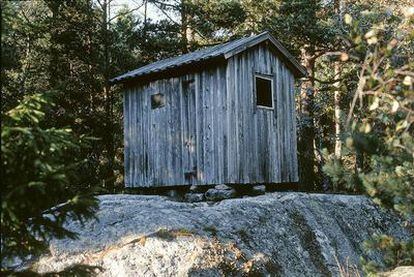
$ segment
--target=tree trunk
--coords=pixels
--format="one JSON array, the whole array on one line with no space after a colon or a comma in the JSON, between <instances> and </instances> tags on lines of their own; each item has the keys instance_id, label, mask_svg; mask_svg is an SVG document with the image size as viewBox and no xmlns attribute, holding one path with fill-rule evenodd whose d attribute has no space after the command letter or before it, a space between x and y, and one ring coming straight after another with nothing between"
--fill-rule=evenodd
<instances>
[{"instance_id":1,"label":"tree trunk","mask_svg":"<svg viewBox=\"0 0 414 277\"><path fill-rule=\"evenodd\" d=\"M148 0L144 0L144 13L143 28L144 39L146 38L147 24L147 12Z\"/></svg>"},{"instance_id":2,"label":"tree trunk","mask_svg":"<svg viewBox=\"0 0 414 277\"><path fill-rule=\"evenodd\" d=\"M335 145L334 154L336 159L340 159L341 157L342 146L341 135L341 125L340 118L341 114L340 101L340 82L336 82L334 85L335 89L334 94L334 112L335 134ZM340 22L342 22L342 5L341 0L335 0L334 5L335 10L336 14L338 14ZM336 62L335 65L334 75L335 77L333 78L339 78L340 76L340 66L338 62Z\"/></svg>"},{"instance_id":3,"label":"tree trunk","mask_svg":"<svg viewBox=\"0 0 414 277\"><path fill-rule=\"evenodd\" d=\"M50 25L53 31L52 32L50 38L50 59L49 70L48 70L50 75L49 78L50 82L49 84L51 88L56 88L57 84L58 77L58 71L57 67L59 64L59 58L58 60L59 53L57 49L56 30L56 28L52 28L56 26L57 26L58 16L60 3L56 2L47 2L47 4L52 13L52 16Z\"/></svg>"},{"instance_id":4,"label":"tree trunk","mask_svg":"<svg viewBox=\"0 0 414 277\"><path fill-rule=\"evenodd\" d=\"M105 101L105 113L106 117L105 121L106 133L103 139L104 144L106 149L107 163L106 173L104 177L105 187L109 192L114 192L114 162L115 158L114 143L113 113L113 100L112 93L109 82L110 74L109 68L110 58L110 44L108 40L108 31L109 17L108 13L110 10L110 5L107 0L103 0L102 9L103 9L102 28L102 32L104 57L104 61L103 74L104 80L103 89Z\"/></svg>"},{"instance_id":5,"label":"tree trunk","mask_svg":"<svg viewBox=\"0 0 414 277\"><path fill-rule=\"evenodd\" d=\"M341 137L341 118L340 99L339 82L338 82L333 86L335 86L334 97L334 112L335 132L335 145L334 154L336 159L341 159L342 144ZM339 72L339 66L337 63L335 66L335 73Z\"/></svg>"},{"instance_id":6,"label":"tree trunk","mask_svg":"<svg viewBox=\"0 0 414 277\"><path fill-rule=\"evenodd\" d=\"M182 49L182 53L188 53L189 51L189 45L188 34L189 30L188 23L188 9L187 5L186 0L182 0L181 3L180 11L181 15L181 29Z\"/></svg>"},{"instance_id":7,"label":"tree trunk","mask_svg":"<svg viewBox=\"0 0 414 277\"><path fill-rule=\"evenodd\" d=\"M301 92L300 116L301 118L301 125L298 143L300 176L300 190L312 191L317 189L315 171L316 167L315 163L316 159L315 154L315 138L314 107L314 83L313 78L310 79L302 83ZM314 76L315 60L312 58L313 54L313 50L303 50L302 55L305 66L310 77Z\"/></svg>"}]
</instances>

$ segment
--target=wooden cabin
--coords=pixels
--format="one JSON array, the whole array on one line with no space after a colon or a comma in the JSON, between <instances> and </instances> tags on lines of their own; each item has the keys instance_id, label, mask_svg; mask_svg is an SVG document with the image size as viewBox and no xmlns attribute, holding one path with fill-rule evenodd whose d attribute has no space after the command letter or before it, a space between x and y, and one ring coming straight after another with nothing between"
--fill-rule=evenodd
<instances>
[{"instance_id":1,"label":"wooden cabin","mask_svg":"<svg viewBox=\"0 0 414 277\"><path fill-rule=\"evenodd\" d=\"M295 58L273 37L266 32L261 34L202 49L191 53L159 61L126 73L111 80L112 83L123 83L124 104L125 180L126 187L156 187L186 185L290 183L298 181L297 147L294 90L295 78L305 76L305 70Z\"/></svg>"}]
</instances>

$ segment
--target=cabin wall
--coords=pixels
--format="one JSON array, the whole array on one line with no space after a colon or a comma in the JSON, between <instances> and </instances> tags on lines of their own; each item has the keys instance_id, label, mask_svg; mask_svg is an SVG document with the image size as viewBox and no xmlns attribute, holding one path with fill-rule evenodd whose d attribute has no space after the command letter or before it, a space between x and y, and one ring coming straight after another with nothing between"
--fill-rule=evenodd
<instances>
[{"instance_id":1,"label":"cabin wall","mask_svg":"<svg viewBox=\"0 0 414 277\"><path fill-rule=\"evenodd\" d=\"M217 184L225 182L224 175L224 146L223 142L224 132L222 121L227 111L222 98L226 95L225 65L217 67L196 73L174 78L158 80L147 84L126 89L124 93L124 144L125 186L130 187L143 187L170 186L190 184ZM157 93L163 93L166 100L166 106L156 109L151 109L151 95ZM194 80L189 87L183 86L183 81ZM191 176L190 172L196 172L196 176Z\"/></svg>"},{"instance_id":2,"label":"cabin wall","mask_svg":"<svg viewBox=\"0 0 414 277\"><path fill-rule=\"evenodd\" d=\"M234 56L228 60L227 73L227 89L236 93L228 93L227 102L229 109L226 120L228 136L228 141L226 146L227 154L227 183L267 183L298 182L295 104L294 95L294 76L290 71L266 45L262 44ZM273 75L273 110L256 107L256 96L254 82L254 73L269 74Z\"/></svg>"},{"instance_id":3,"label":"cabin wall","mask_svg":"<svg viewBox=\"0 0 414 277\"><path fill-rule=\"evenodd\" d=\"M147 84L126 89L124 93L125 186L130 187L153 187L192 184L204 185L211 184L233 183L237 184L293 182L298 181L296 149L296 127L294 101L294 76L266 46L258 46L230 58L227 64L188 75L155 81ZM274 110L257 108L255 104L254 79L254 72L274 74ZM157 109L151 109L151 94L164 93L167 105ZM184 86L183 81L194 79L190 86Z\"/></svg>"}]
</instances>

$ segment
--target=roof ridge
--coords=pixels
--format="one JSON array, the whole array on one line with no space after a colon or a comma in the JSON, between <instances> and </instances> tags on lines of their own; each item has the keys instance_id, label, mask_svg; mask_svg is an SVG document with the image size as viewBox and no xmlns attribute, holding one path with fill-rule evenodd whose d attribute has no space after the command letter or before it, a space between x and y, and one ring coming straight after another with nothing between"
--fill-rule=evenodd
<instances>
[{"instance_id":1,"label":"roof ridge","mask_svg":"<svg viewBox=\"0 0 414 277\"><path fill-rule=\"evenodd\" d=\"M110 80L111 83L115 83L125 81L133 78L142 77L149 74L159 73L160 72L165 71L174 67L180 67L188 64L200 62L219 57L226 59L262 42L269 39L277 49L296 70L298 75L305 75L306 71L294 57L284 48L280 42L271 35L267 30L257 35L246 36L235 40L231 40L212 46L201 48L194 51L177 56L171 57L157 61L127 72Z\"/></svg>"}]
</instances>

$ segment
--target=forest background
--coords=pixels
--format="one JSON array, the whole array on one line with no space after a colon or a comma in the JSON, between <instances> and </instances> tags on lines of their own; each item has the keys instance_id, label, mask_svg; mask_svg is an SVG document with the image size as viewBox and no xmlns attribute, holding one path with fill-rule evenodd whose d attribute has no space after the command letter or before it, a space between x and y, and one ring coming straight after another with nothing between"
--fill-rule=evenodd
<instances>
[{"instance_id":1,"label":"forest background","mask_svg":"<svg viewBox=\"0 0 414 277\"><path fill-rule=\"evenodd\" d=\"M328 0L324 1L310 0L131 0L121 7L116 0L40 1L1 1L2 17L2 64L1 68L2 108L2 250L4 257L25 257L43 252L50 237L77 237L62 226L67 217L76 217L82 220L92 216L97 207L96 194L124 192L123 178L122 94L119 87L109 85L112 77L155 61L226 41L268 30L286 46L306 67L309 76L298 82L296 92L300 189L307 192L365 193L379 204L395 210L413 231L414 197L414 95L413 91L414 63L413 25L414 9L409 1ZM381 247L389 256L389 266L413 263L413 241L403 242L384 236L378 236L367 242L367 247ZM367 263L367 268L375 271L375 265Z\"/></svg>"}]
</instances>

